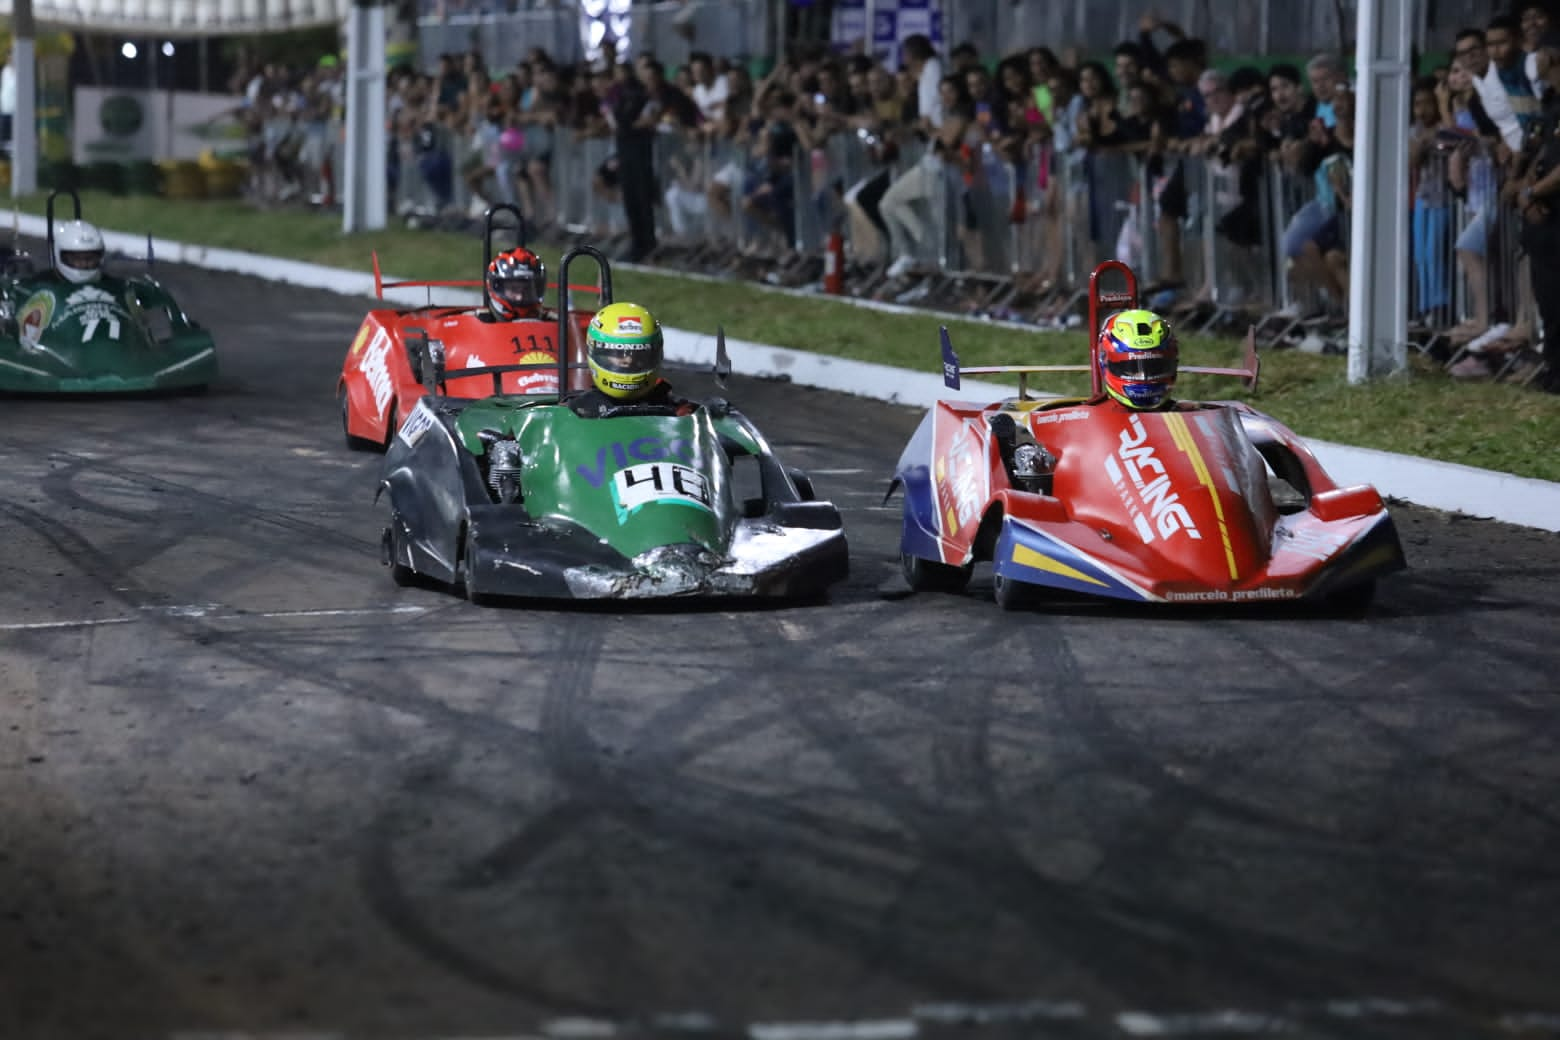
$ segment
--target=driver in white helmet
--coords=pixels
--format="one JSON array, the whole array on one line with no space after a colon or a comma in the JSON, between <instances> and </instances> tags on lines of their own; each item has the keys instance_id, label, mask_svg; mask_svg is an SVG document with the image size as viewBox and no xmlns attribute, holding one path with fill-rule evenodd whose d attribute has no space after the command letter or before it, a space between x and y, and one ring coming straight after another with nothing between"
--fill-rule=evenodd
<instances>
[{"instance_id":1,"label":"driver in white helmet","mask_svg":"<svg viewBox=\"0 0 1560 1040\"><path fill-rule=\"evenodd\" d=\"M104 241L101 233L93 224L77 219L56 223L53 236L52 263L55 271L62 277L75 284L84 284L98 280L101 276L105 252Z\"/></svg>"}]
</instances>

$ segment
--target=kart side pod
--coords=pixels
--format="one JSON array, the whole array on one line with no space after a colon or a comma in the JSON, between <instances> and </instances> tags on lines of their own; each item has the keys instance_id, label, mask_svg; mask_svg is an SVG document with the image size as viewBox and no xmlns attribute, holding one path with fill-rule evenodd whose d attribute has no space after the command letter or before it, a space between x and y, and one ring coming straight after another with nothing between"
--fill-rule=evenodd
<instances>
[{"instance_id":1,"label":"kart side pod","mask_svg":"<svg viewBox=\"0 0 1560 1040\"><path fill-rule=\"evenodd\" d=\"M1321 521L1333 521L1368 515L1382 511L1384 503L1378 491L1370 485L1359 485L1318 492L1311 498L1310 509Z\"/></svg>"}]
</instances>

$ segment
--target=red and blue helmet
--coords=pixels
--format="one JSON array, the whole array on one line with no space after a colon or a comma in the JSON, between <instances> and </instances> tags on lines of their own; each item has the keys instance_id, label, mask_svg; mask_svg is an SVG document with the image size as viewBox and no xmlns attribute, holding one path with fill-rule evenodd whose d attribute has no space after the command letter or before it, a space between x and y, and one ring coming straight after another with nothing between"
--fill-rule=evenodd
<instances>
[{"instance_id":1,"label":"red and blue helmet","mask_svg":"<svg viewBox=\"0 0 1560 1040\"><path fill-rule=\"evenodd\" d=\"M1100 334L1098 353L1103 385L1108 395L1126 407L1137 410L1148 410L1160 407L1168 397L1177 379L1179 352L1177 338L1167 322L1153 311L1136 309L1116 313L1106 320Z\"/></svg>"}]
</instances>

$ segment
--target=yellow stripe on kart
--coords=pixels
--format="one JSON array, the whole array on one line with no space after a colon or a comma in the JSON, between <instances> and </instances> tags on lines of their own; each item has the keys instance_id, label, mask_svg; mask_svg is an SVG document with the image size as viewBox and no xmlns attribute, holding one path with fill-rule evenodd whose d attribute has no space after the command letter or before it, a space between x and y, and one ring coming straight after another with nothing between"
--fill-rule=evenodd
<instances>
[{"instance_id":1,"label":"yellow stripe on kart","mask_svg":"<svg viewBox=\"0 0 1560 1040\"><path fill-rule=\"evenodd\" d=\"M1012 556L1013 562L1018 564L1073 580L1105 587L1110 587L1106 583L1065 564L1046 556L1027 546L1019 544L1014 547Z\"/></svg>"},{"instance_id":2,"label":"yellow stripe on kart","mask_svg":"<svg viewBox=\"0 0 1560 1040\"><path fill-rule=\"evenodd\" d=\"M1176 413L1166 413L1165 420L1175 442L1182 452L1187 455L1200 482L1210 494L1218 526L1225 550L1230 579L1238 580L1239 574L1231 540L1222 507L1222 502L1207 466L1183 415Z\"/></svg>"}]
</instances>

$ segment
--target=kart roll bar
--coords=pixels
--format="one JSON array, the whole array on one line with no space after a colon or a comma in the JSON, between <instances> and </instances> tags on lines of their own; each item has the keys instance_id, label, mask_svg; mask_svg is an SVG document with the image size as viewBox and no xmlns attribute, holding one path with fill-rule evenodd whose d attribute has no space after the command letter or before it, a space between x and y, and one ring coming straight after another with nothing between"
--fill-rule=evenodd
<instances>
[{"instance_id":1,"label":"kart roll bar","mask_svg":"<svg viewBox=\"0 0 1560 1040\"><path fill-rule=\"evenodd\" d=\"M73 204L73 214L72 219L79 221L81 217L81 203L78 193L73 189L56 189L49 194L46 203L46 242L51 265L53 262L55 233L55 201L57 196L64 194L69 196Z\"/></svg>"},{"instance_id":2,"label":"kart roll bar","mask_svg":"<svg viewBox=\"0 0 1560 1040\"><path fill-rule=\"evenodd\" d=\"M492 242L494 227L494 217L503 211L511 214L515 219L516 248L524 247L526 243L526 224L523 216L515 205L508 203L499 203L488 208L484 215L483 252L482 270L485 275L481 278L484 308L490 310L491 302L486 273L493 258Z\"/></svg>"},{"instance_id":3,"label":"kart roll bar","mask_svg":"<svg viewBox=\"0 0 1560 1040\"><path fill-rule=\"evenodd\" d=\"M1091 274L1089 284L1088 332L1090 348L1091 396L1097 398L1103 393L1102 373L1099 366L1098 347L1102 320L1101 309L1106 306L1114 310L1129 310L1138 307L1138 286L1135 272L1126 264L1116 260L1108 260L1099 264ZM1119 272L1125 280L1125 290L1106 292L1101 289L1102 276L1112 271Z\"/></svg>"},{"instance_id":4,"label":"kart roll bar","mask_svg":"<svg viewBox=\"0 0 1560 1040\"><path fill-rule=\"evenodd\" d=\"M1111 259L1100 264L1090 276L1089 327L1090 363L1086 365L991 366L961 367L946 326L941 327L941 344L945 387L959 390L961 374L1009 374L1018 376L1019 400L1028 400L1028 375L1034 373L1073 372L1090 372L1093 398L1099 398L1103 392L1101 368L1099 364L1099 333L1101 309L1131 309L1137 306L1137 280L1130 266ZM1247 389L1255 391L1260 377L1260 358L1256 350L1253 326L1248 330L1243 346L1243 367L1237 368L1183 365L1178 368L1179 373L1227 376L1241 378ZM1104 291L1099 287L1101 276L1113 270L1121 272L1127 285L1124 290Z\"/></svg>"},{"instance_id":5,"label":"kart roll bar","mask_svg":"<svg viewBox=\"0 0 1560 1040\"><path fill-rule=\"evenodd\" d=\"M570 358L572 352L570 335L571 309L570 291L573 287L568 278L570 263L584 255L594 261L598 269L598 308L605 308L613 302L613 296L610 265L606 256L597 248L587 245L579 245L565 253L560 261L558 277L559 299L557 310L558 328L558 389L560 402L568 397L570 384L569 370L584 367L572 364Z\"/></svg>"}]
</instances>

